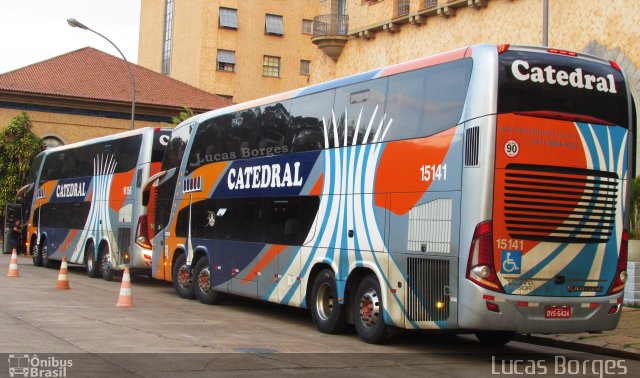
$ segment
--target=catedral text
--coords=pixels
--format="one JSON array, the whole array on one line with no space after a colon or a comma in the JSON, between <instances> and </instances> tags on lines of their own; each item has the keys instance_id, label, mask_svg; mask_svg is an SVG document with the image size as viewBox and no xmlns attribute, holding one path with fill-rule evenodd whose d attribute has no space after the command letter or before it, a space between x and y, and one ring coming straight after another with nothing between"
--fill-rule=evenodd
<instances>
[{"instance_id":1,"label":"catedral text","mask_svg":"<svg viewBox=\"0 0 640 378\"><path fill-rule=\"evenodd\" d=\"M86 194L85 182L81 183L71 183L59 185L56 188L56 194L58 198L79 197L84 197Z\"/></svg>"},{"instance_id":2,"label":"catedral text","mask_svg":"<svg viewBox=\"0 0 640 378\"><path fill-rule=\"evenodd\" d=\"M546 83L551 85L570 86L576 88L590 90L595 90L614 94L617 93L613 75L609 74L604 77L583 73L582 68L577 68L571 72L555 69L551 64L544 68L538 67L531 67L527 61L521 60L515 60L510 67L513 75L517 80L524 81L530 81L536 83Z\"/></svg>"},{"instance_id":3,"label":"catedral text","mask_svg":"<svg viewBox=\"0 0 640 378\"><path fill-rule=\"evenodd\" d=\"M301 187L303 183L303 179L300 175L300 162L293 163L293 170L289 162L282 165L278 164L254 166L235 168L230 168L227 177L227 182L229 190L266 188Z\"/></svg>"}]
</instances>

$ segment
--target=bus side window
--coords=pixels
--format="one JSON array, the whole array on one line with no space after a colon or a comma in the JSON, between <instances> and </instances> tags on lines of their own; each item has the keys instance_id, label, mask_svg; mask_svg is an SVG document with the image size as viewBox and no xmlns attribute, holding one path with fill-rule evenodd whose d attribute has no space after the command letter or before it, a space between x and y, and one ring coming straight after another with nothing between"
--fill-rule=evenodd
<instances>
[{"instance_id":1,"label":"bus side window","mask_svg":"<svg viewBox=\"0 0 640 378\"><path fill-rule=\"evenodd\" d=\"M282 102L271 104L257 108L257 118L254 126L252 129L251 148L258 151L255 153L261 156L277 154L286 152L281 149L285 146L290 120L290 115L291 101L287 100Z\"/></svg>"},{"instance_id":2,"label":"bus side window","mask_svg":"<svg viewBox=\"0 0 640 378\"><path fill-rule=\"evenodd\" d=\"M330 90L293 99L291 110L291 121L288 136L288 144L290 152L299 152L323 149L325 144L324 139L324 129L323 120L327 127L327 132L332 126L332 109L335 97L335 90ZM328 132L329 141L329 146L334 146L332 132Z\"/></svg>"},{"instance_id":3,"label":"bus side window","mask_svg":"<svg viewBox=\"0 0 640 378\"><path fill-rule=\"evenodd\" d=\"M387 118L393 119L393 123L387 134L387 140L417 138L433 135L456 125L460 121L468 88L472 64L469 58L395 75L390 77L388 85L386 107Z\"/></svg>"},{"instance_id":4,"label":"bus side window","mask_svg":"<svg viewBox=\"0 0 640 378\"><path fill-rule=\"evenodd\" d=\"M351 85L337 89L334 108L336 118L338 137L340 146L349 146L353 144L354 139L354 135L357 131L356 144L364 144L372 141L375 134L385 113L385 103L388 79L387 77L379 79L373 80ZM367 130L370 122L375 113L375 116L369 134ZM346 121L346 130L347 134L345 144L345 119ZM363 140L366 135L367 140Z\"/></svg>"}]
</instances>

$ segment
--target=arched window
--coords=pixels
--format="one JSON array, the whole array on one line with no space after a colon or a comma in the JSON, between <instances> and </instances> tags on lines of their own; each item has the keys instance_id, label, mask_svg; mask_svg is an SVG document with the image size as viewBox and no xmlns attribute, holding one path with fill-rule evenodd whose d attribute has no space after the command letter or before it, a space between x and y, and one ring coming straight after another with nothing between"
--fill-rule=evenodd
<instances>
[{"instance_id":1,"label":"arched window","mask_svg":"<svg viewBox=\"0 0 640 378\"><path fill-rule=\"evenodd\" d=\"M64 143L60 138L53 136L46 136L42 138L44 144L47 149L64 145Z\"/></svg>"}]
</instances>

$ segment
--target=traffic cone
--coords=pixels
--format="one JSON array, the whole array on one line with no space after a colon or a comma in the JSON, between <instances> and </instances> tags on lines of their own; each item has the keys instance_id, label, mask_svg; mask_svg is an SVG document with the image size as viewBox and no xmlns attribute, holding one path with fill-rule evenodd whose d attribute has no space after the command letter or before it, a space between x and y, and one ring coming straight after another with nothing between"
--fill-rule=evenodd
<instances>
[{"instance_id":1,"label":"traffic cone","mask_svg":"<svg viewBox=\"0 0 640 378\"><path fill-rule=\"evenodd\" d=\"M17 254L16 249L13 249L10 261L9 269L7 275L7 277L19 277Z\"/></svg>"},{"instance_id":2,"label":"traffic cone","mask_svg":"<svg viewBox=\"0 0 640 378\"><path fill-rule=\"evenodd\" d=\"M67 256L64 256L61 265L57 282L56 289L62 290L66 290L70 289L68 278Z\"/></svg>"},{"instance_id":3,"label":"traffic cone","mask_svg":"<svg viewBox=\"0 0 640 378\"><path fill-rule=\"evenodd\" d=\"M131 290L131 282L130 275L128 267L126 267L122 277L121 286L118 300L117 307L133 307L132 293Z\"/></svg>"}]
</instances>

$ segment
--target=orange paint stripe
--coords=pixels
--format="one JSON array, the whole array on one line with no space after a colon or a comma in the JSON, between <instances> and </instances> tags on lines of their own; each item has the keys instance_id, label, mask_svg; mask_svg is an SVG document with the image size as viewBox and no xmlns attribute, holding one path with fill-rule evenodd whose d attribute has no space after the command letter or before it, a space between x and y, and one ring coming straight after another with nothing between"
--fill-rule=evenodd
<instances>
[{"instance_id":1,"label":"orange paint stripe","mask_svg":"<svg viewBox=\"0 0 640 378\"><path fill-rule=\"evenodd\" d=\"M72 229L67 237L60 250L62 251L66 251L66 250L69 245L71 241L78 231L79 230L73 229Z\"/></svg>"},{"instance_id":2,"label":"orange paint stripe","mask_svg":"<svg viewBox=\"0 0 640 378\"><path fill-rule=\"evenodd\" d=\"M252 280L257 274L259 272L266 266L282 252L287 246L283 245L273 245L267 252L260 261L258 261L256 265L240 282L244 284Z\"/></svg>"},{"instance_id":3,"label":"orange paint stripe","mask_svg":"<svg viewBox=\"0 0 640 378\"><path fill-rule=\"evenodd\" d=\"M324 174L321 174L318 180L314 186L311 190L309 194L310 195L321 195L322 193L323 182Z\"/></svg>"}]
</instances>

